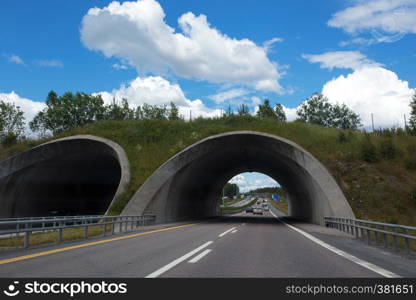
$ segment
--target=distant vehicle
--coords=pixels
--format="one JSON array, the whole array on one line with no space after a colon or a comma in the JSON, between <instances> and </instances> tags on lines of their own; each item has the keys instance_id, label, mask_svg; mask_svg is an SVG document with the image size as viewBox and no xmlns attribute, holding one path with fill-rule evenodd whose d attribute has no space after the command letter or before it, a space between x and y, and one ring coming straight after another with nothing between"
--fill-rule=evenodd
<instances>
[{"instance_id":1,"label":"distant vehicle","mask_svg":"<svg viewBox=\"0 0 416 300\"><path fill-rule=\"evenodd\" d=\"M253 210L253 214L258 214L263 215L263 209L260 207L255 207Z\"/></svg>"},{"instance_id":2,"label":"distant vehicle","mask_svg":"<svg viewBox=\"0 0 416 300\"><path fill-rule=\"evenodd\" d=\"M253 209L255 209L251 206L249 207L247 207L245 211L247 213L253 213Z\"/></svg>"},{"instance_id":3,"label":"distant vehicle","mask_svg":"<svg viewBox=\"0 0 416 300\"><path fill-rule=\"evenodd\" d=\"M263 203L262 206L263 210L265 211L269 211L269 207L267 203Z\"/></svg>"}]
</instances>

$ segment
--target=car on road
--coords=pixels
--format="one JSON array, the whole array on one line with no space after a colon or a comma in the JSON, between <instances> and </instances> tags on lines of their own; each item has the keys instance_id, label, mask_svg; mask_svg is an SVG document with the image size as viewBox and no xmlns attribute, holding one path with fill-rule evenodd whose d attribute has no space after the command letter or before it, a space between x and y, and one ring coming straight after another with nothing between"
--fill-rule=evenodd
<instances>
[{"instance_id":1,"label":"car on road","mask_svg":"<svg viewBox=\"0 0 416 300\"><path fill-rule=\"evenodd\" d=\"M245 211L247 213L253 213L254 208L252 207L254 206L249 206L251 207L247 207Z\"/></svg>"},{"instance_id":2,"label":"car on road","mask_svg":"<svg viewBox=\"0 0 416 300\"><path fill-rule=\"evenodd\" d=\"M269 207L267 203L263 203L262 207L264 211L269 211Z\"/></svg>"},{"instance_id":3,"label":"car on road","mask_svg":"<svg viewBox=\"0 0 416 300\"><path fill-rule=\"evenodd\" d=\"M263 209L260 207L255 207L253 210L253 214L258 214L263 215Z\"/></svg>"}]
</instances>

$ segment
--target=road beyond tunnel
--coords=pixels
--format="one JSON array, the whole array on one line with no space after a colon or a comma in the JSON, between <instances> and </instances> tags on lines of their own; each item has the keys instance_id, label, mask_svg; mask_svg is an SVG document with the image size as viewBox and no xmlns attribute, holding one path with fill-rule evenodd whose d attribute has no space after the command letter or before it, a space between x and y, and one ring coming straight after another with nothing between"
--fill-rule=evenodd
<instances>
[{"instance_id":1,"label":"road beyond tunnel","mask_svg":"<svg viewBox=\"0 0 416 300\"><path fill-rule=\"evenodd\" d=\"M174 221L185 219L207 217L217 215L219 202L223 187L228 180L238 174L246 172L257 172L265 174L271 177L281 184L289 196L289 215L312 223L323 224L323 216L335 216L354 217L352 210L341 190L334 179L320 162L305 150L293 142L276 136L263 133L248 131L241 131L221 134L207 138L190 146L173 157L156 170L139 189L124 209L123 214L155 213L159 222Z\"/></svg>"}]
</instances>

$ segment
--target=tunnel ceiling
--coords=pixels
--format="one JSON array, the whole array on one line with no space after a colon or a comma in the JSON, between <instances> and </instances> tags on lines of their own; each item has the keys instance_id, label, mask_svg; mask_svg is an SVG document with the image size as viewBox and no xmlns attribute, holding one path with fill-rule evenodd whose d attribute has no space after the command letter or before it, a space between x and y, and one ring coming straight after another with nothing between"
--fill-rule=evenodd
<instances>
[{"instance_id":1,"label":"tunnel ceiling","mask_svg":"<svg viewBox=\"0 0 416 300\"><path fill-rule=\"evenodd\" d=\"M334 179L320 162L309 153L293 142L271 135L257 132L243 131L222 134L207 138L187 148L162 165L141 187L127 205L122 213L127 214L156 213L160 222L203 217L217 215L218 202L223 187L227 181L235 175L245 172L258 172L263 173L271 177L281 184L290 196L290 215L315 223L323 223L323 217L332 215L354 217L352 210Z\"/></svg>"},{"instance_id":2,"label":"tunnel ceiling","mask_svg":"<svg viewBox=\"0 0 416 300\"><path fill-rule=\"evenodd\" d=\"M113 142L105 139L92 136L75 136L43 144L0 163L0 217L16 217L62 215L91 215L104 214L116 196L122 193L130 178L127 159L121 147Z\"/></svg>"}]
</instances>

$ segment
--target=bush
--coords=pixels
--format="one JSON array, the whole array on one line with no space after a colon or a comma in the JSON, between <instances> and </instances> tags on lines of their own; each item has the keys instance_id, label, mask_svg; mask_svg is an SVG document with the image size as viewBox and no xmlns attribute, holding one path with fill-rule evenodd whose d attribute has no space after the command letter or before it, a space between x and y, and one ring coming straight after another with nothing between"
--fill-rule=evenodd
<instances>
[{"instance_id":1,"label":"bush","mask_svg":"<svg viewBox=\"0 0 416 300\"><path fill-rule=\"evenodd\" d=\"M1 138L1 145L4 147L10 146L16 143L18 138L16 134L12 133L9 133L7 134Z\"/></svg>"},{"instance_id":2,"label":"bush","mask_svg":"<svg viewBox=\"0 0 416 300\"><path fill-rule=\"evenodd\" d=\"M380 151L381 157L382 157L386 159L393 159L395 158L397 154L397 150L393 142L393 139L391 138L385 138L381 143L380 147Z\"/></svg>"},{"instance_id":3,"label":"bush","mask_svg":"<svg viewBox=\"0 0 416 300\"><path fill-rule=\"evenodd\" d=\"M414 158L407 158L405 161L405 168L409 170L416 170L416 159Z\"/></svg>"},{"instance_id":4,"label":"bush","mask_svg":"<svg viewBox=\"0 0 416 300\"><path fill-rule=\"evenodd\" d=\"M339 131L338 136L338 141L341 143L346 143L348 140L346 133L343 131Z\"/></svg>"},{"instance_id":5,"label":"bush","mask_svg":"<svg viewBox=\"0 0 416 300\"><path fill-rule=\"evenodd\" d=\"M378 157L377 153L376 148L372 142L369 135L367 134L366 134L362 143L361 148L361 158L365 161L371 163L377 162L378 161Z\"/></svg>"}]
</instances>

